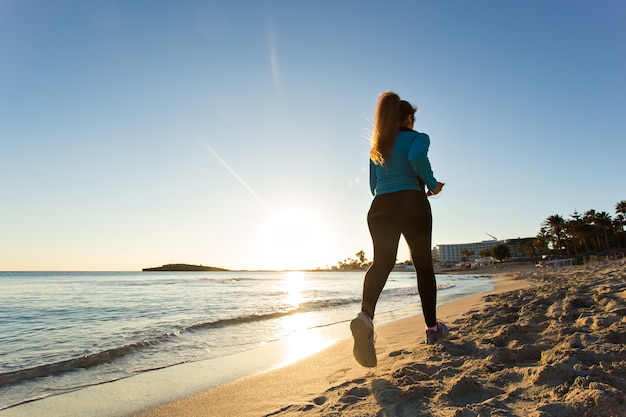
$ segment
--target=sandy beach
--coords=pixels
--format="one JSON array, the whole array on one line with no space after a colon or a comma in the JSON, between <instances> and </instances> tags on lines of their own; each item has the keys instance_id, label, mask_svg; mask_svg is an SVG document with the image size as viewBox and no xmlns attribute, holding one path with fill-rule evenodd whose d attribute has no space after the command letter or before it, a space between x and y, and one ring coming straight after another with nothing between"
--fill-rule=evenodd
<instances>
[{"instance_id":1,"label":"sandy beach","mask_svg":"<svg viewBox=\"0 0 626 417\"><path fill-rule=\"evenodd\" d=\"M449 417L482 416L626 416L626 261L620 260L571 267L511 270L500 273L494 291L445 304L438 309L439 318L447 322L451 329L451 336L441 344L430 346L423 343L424 324L421 315L376 327L379 366L372 370L360 367L351 356L352 340L346 339L321 352L289 366L246 378L140 413L135 417L210 416L443 416Z\"/></svg>"}]
</instances>

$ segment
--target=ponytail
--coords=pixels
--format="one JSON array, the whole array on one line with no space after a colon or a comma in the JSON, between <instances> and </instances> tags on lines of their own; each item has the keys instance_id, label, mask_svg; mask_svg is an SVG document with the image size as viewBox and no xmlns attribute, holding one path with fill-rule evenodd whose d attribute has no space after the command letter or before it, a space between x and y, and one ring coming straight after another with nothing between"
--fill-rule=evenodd
<instances>
[{"instance_id":1,"label":"ponytail","mask_svg":"<svg viewBox=\"0 0 626 417\"><path fill-rule=\"evenodd\" d=\"M401 99L396 93L390 92L385 92L380 95L378 99L375 113L373 131L371 141L370 159L377 165L383 165L385 161L389 156L393 148L399 129L408 116L412 115L418 110L408 102Z\"/></svg>"}]
</instances>

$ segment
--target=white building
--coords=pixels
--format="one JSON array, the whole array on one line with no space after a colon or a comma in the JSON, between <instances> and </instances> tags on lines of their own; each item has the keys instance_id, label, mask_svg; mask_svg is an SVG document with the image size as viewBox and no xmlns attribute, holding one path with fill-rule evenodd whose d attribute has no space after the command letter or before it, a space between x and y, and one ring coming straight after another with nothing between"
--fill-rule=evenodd
<instances>
[{"instance_id":1,"label":"white building","mask_svg":"<svg viewBox=\"0 0 626 417\"><path fill-rule=\"evenodd\" d=\"M495 246L499 244L504 244L508 246L512 257L520 257L525 255L525 246L532 242L535 238L516 238L518 239L498 240L491 240L473 243L453 244L444 244L435 246L432 251L433 259L437 261L441 265L446 265L450 266L459 263L463 257L466 250L472 252L467 261L472 262L482 257L480 252L489 251Z\"/></svg>"},{"instance_id":2,"label":"white building","mask_svg":"<svg viewBox=\"0 0 626 417\"><path fill-rule=\"evenodd\" d=\"M481 251L489 250L498 244L504 244L504 241L494 240L485 241L472 243L454 244L444 244L435 246L433 250L433 256L441 265L454 265L461 261L464 251L470 251L474 253L469 257L468 261L471 261L475 259L481 258Z\"/></svg>"}]
</instances>

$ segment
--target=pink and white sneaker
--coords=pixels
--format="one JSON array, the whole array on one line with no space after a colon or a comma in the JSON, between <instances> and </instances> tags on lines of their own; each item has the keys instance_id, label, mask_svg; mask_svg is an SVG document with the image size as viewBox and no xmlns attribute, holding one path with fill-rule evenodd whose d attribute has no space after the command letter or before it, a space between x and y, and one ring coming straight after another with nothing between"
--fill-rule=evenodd
<instances>
[{"instance_id":1,"label":"pink and white sneaker","mask_svg":"<svg viewBox=\"0 0 626 417\"><path fill-rule=\"evenodd\" d=\"M435 344L437 343L449 335L449 330L447 326L441 321L437 320L436 326L436 330L426 329L426 344Z\"/></svg>"}]
</instances>

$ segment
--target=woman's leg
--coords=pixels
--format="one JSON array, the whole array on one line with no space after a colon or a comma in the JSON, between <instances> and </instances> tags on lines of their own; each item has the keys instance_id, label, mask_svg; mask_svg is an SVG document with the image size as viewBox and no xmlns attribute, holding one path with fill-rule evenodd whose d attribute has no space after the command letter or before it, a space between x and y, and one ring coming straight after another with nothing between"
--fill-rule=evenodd
<instances>
[{"instance_id":1,"label":"woman's leg","mask_svg":"<svg viewBox=\"0 0 626 417\"><path fill-rule=\"evenodd\" d=\"M378 299L395 264L401 231L397 224L397 217L396 213L397 199L392 193L375 197L368 215L368 224L373 243L374 251L373 263L366 273L364 280L362 302L362 309L370 318L374 317L375 309Z\"/></svg>"},{"instance_id":2,"label":"woman's leg","mask_svg":"<svg viewBox=\"0 0 626 417\"><path fill-rule=\"evenodd\" d=\"M425 321L427 326L431 327L436 325L436 283L432 260L431 248L432 232L432 217L430 205L424 193L420 192L412 192L407 194L405 202L405 207L408 213L406 217L407 223L403 225L402 232L409 246L413 263L416 269L418 290L421 302Z\"/></svg>"}]
</instances>

